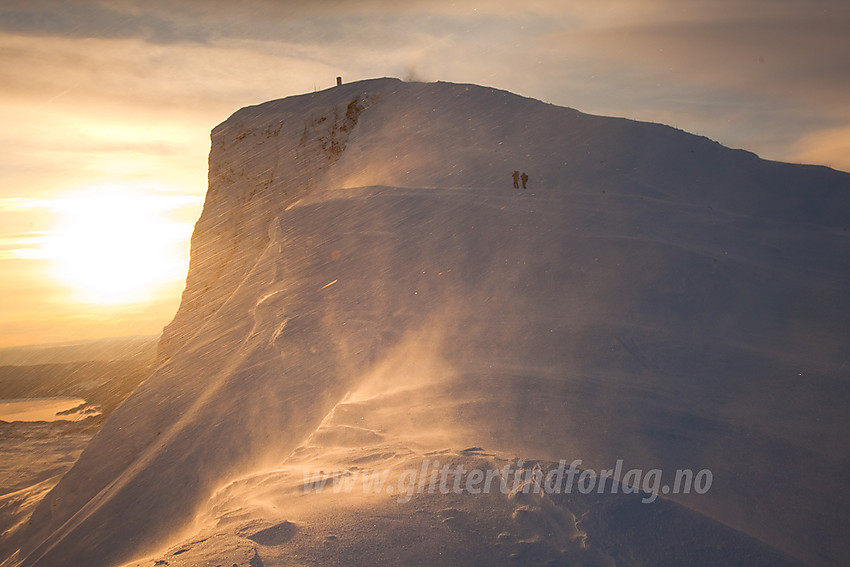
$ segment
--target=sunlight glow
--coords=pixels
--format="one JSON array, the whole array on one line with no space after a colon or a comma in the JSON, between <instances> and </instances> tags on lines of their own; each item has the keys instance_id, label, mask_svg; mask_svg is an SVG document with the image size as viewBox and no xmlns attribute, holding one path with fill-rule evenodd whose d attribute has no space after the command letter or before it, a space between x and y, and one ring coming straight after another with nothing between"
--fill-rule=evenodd
<instances>
[{"instance_id":1,"label":"sunlight glow","mask_svg":"<svg viewBox=\"0 0 850 567\"><path fill-rule=\"evenodd\" d=\"M62 283L72 288L76 300L98 304L118 304L137 303L152 300L159 289L168 284L185 277L188 260L188 240L192 229L191 224L178 222L167 217L167 211L186 206L201 198L156 194L129 185L104 185L55 201L53 207L61 219L45 247L48 256L54 259L54 275Z\"/></svg>"}]
</instances>

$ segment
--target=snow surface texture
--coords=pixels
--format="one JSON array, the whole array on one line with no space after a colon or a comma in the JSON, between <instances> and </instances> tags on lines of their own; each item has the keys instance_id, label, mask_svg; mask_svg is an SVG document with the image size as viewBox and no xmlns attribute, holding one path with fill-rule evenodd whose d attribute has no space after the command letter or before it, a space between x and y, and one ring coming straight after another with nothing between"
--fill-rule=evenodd
<instances>
[{"instance_id":1,"label":"snow surface texture","mask_svg":"<svg viewBox=\"0 0 850 567\"><path fill-rule=\"evenodd\" d=\"M4 565L115 565L147 556L184 565L383 563L696 564L809 564L832 565L849 556L850 500L846 483L850 353L850 175L820 167L774 163L665 126L594 116L479 86L379 79L241 109L213 131L207 199L193 236L190 269L181 307L161 338L159 368L109 419L76 464L37 508L28 527L6 536ZM713 471L712 490L634 506L626 496L521 500L499 494L419 497L405 505L386 497L339 499L299 491L300 470L369 467L398 471L426 454L493 465L513 455L546 461L582 459L585 467L607 470L620 457L630 467ZM512 189L511 171L530 175L527 191ZM461 452L476 445L491 452Z\"/></svg>"}]
</instances>

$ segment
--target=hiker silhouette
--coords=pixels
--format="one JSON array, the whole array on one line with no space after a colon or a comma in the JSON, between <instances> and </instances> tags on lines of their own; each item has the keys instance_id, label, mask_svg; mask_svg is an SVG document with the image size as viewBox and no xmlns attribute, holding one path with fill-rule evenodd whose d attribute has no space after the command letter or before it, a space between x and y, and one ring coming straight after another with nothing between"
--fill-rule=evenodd
<instances>
[{"instance_id":1,"label":"hiker silhouette","mask_svg":"<svg viewBox=\"0 0 850 567\"><path fill-rule=\"evenodd\" d=\"M518 170L514 170L512 175L513 179L513 187L516 189L520 188L519 187L519 176L520 174Z\"/></svg>"},{"instance_id":2,"label":"hiker silhouette","mask_svg":"<svg viewBox=\"0 0 850 567\"><path fill-rule=\"evenodd\" d=\"M527 182L529 178L527 174L524 171L521 176L522 184L522 188L525 189L527 188Z\"/></svg>"}]
</instances>

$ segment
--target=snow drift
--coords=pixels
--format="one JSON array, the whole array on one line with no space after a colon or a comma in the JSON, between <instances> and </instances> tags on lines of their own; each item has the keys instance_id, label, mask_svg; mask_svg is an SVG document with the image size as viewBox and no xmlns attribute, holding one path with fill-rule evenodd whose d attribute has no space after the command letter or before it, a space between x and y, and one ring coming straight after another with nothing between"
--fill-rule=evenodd
<instances>
[{"instance_id":1,"label":"snow drift","mask_svg":"<svg viewBox=\"0 0 850 567\"><path fill-rule=\"evenodd\" d=\"M671 496L670 501L597 516L599 541L587 534L581 558L554 547L555 558L598 565L619 558L604 539L617 521L633 526L658 525L660 508L681 519L678 531L629 540L635 548L655 536L658 550L675 540L689 561L720 533L757 564L833 563L850 553L844 534L850 518L846 488L850 333L850 175L823 168L770 162L669 127L594 116L474 85L408 83L381 78L241 109L213 131L207 200L192 239L191 264L181 307L161 338L158 369L110 418L78 461L13 538L14 552L3 565L114 565L160 551L205 530L232 538L197 561L239 552L245 564L260 564L252 541L290 542L289 524L252 524L252 540L223 520L264 487L277 507L297 504L292 477L279 478L281 467L379 462L391 468L412 457L475 446L529 460L579 459L598 471L621 459L642 469L711 469L715 481L709 494ZM499 505L475 508L470 499L438 514L498 524ZM425 564L441 561L429 539L413 548ZM527 191L512 188L511 173L515 168L531 176ZM377 524L356 537L392 540ZM335 512L347 523L370 506L357 502L352 513ZM493 546L483 563L508 560ZM293 522L321 522L304 510ZM418 527L411 511L402 521ZM314 506L331 514L332 503Z\"/></svg>"}]
</instances>

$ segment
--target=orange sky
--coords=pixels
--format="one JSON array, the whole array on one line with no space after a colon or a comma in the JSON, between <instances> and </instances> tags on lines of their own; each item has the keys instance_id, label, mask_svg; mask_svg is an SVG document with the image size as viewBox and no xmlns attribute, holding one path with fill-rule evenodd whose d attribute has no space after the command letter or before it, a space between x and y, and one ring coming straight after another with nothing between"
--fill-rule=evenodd
<instances>
[{"instance_id":1,"label":"orange sky","mask_svg":"<svg viewBox=\"0 0 850 567\"><path fill-rule=\"evenodd\" d=\"M188 257L188 239L205 191L209 130L241 106L332 86L338 74L349 80L384 76L474 83L501 88L587 112L666 123L772 159L821 164L850 171L850 40L850 6L839 0L688 1L543 1L509 2L271 1L117 1L11 0L0 8L0 346L158 333L177 309Z\"/></svg>"}]
</instances>

